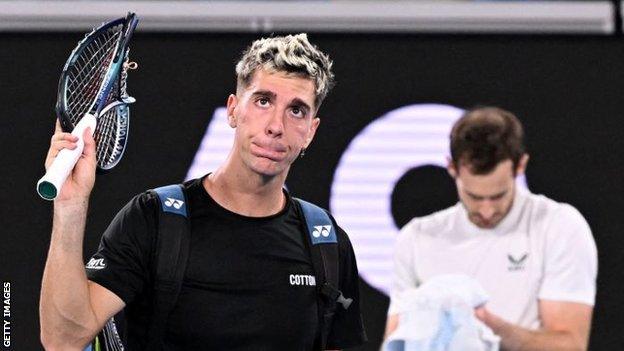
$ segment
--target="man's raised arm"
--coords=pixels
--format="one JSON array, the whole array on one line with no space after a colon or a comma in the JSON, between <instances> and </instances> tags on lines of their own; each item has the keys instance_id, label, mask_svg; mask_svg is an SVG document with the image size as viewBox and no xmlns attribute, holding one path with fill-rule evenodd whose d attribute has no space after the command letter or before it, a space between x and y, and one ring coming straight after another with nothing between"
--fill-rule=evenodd
<instances>
[{"instance_id":1,"label":"man's raised arm","mask_svg":"<svg viewBox=\"0 0 624 351\"><path fill-rule=\"evenodd\" d=\"M50 247L43 276L40 303L41 342L47 350L82 350L97 333L109 318L125 306L123 301L113 293L97 284L87 281L83 259L83 241L90 193L95 179L95 143L88 129L84 136L85 145L83 153L54 202L53 226ZM57 120L56 131L52 138L45 164L47 169L62 148L75 149L77 138L62 131Z\"/></svg>"}]
</instances>

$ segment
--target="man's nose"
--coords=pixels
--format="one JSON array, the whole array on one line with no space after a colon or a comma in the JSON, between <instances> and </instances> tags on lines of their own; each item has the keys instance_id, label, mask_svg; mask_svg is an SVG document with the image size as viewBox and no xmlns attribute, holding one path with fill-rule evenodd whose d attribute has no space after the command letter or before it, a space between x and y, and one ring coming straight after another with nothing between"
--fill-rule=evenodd
<instances>
[{"instance_id":1,"label":"man's nose","mask_svg":"<svg viewBox=\"0 0 624 351\"><path fill-rule=\"evenodd\" d=\"M492 218L496 212L496 211L493 205L487 201L485 201L480 207L478 211L480 215L483 219L488 220Z\"/></svg>"},{"instance_id":2,"label":"man's nose","mask_svg":"<svg viewBox=\"0 0 624 351\"><path fill-rule=\"evenodd\" d=\"M266 134L273 136L279 136L283 134L284 125L283 124L283 114L276 110L270 115L267 125L266 130Z\"/></svg>"}]
</instances>

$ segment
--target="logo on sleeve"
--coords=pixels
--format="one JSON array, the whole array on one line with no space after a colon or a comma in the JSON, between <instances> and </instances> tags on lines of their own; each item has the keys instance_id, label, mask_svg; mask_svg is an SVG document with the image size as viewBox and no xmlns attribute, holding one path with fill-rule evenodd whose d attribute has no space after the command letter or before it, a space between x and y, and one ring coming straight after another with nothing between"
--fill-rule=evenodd
<instances>
[{"instance_id":1,"label":"logo on sleeve","mask_svg":"<svg viewBox=\"0 0 624 351\"><path fill-rule=\"evenodd\" d=\"M524 270L527 257L528 257L528 253L524 254L518 258L514 257L513 255L509 254L507 256L509 263L508 267L508 271L519 271Z\"/></svg>"},{"instance_id":2,"label":"logo on sleeve","mask_svg":"<svg viewBox=\"0 0 624 351\"><path fill-rule=\"evenodd\" d=\"M86 268L89 269L93 269L98 270L102 269L106 267L106 265L103 258L95 259L97 258L91 258L89 262L86 264Z\"/></svg>"}]
</instances>

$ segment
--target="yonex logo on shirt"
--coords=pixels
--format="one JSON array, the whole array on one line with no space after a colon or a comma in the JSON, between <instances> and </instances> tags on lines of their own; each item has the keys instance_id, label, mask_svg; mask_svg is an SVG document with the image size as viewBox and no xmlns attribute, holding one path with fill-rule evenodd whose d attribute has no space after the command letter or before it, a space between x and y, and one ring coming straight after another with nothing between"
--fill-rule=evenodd
<instances>
[{"instance_id":1,"label":"yonex logo on shirt","mask_svg":"<svg viewBox=\"0 0 624 351\"><path fill-rule=\"evenodd\" d=\"M180 209L184 203L183 201L176 199L168 197L167 196L165 203L164 201L165 206L169 207L173 207L176 209Z\"/></svg>"},{"instance_id":2,"label":"yonex logo on shirt","mask_svg":"<svg viewBox=\"0 0 624 351\"><path fill-rule=\"evenodd\" d=\"M316 281L314 276L310 275L305 275L291 274L289 277L290 285L297 286L305 285L306 286L316 286Z\"/></svg>"},{"instance_id":3,"label":"yonex logo on shirt","mask_svg":"<svg viewBox=\"0 0 624 351\"><path fill-rule=\"evenodd\" d=\"M314 226L314 230L312 233L312 235L316 238L320 237L321 236L325 237L329 237L331 230L332 225L324 225L320 226Z\"/></svg>"},{"instance_id":4,"label":"yonex logo on shirt","mask_svg":"<svg viewBox=\"0 0 624 351\"><path fill-rule=\"evenodd\" d=\"M102 269L106 267L106 265L103 258L95 259L96 258L91 258L89 262L87 263L86 268L89 269L95 269L97 270Z\"/></svg>"}]
</instances>

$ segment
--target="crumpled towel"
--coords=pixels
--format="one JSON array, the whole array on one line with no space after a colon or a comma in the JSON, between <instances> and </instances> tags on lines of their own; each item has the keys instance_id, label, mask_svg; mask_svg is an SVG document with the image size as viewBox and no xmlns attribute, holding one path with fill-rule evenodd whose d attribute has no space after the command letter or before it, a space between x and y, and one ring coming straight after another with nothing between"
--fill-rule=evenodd
<instances>
[{"instance_id":1,"label":"crumpled towel","mask_svg":"<svg viewBox=\"0 0 624 351\"><path fill-rule=\"evenodd\" d=\"M394 298L397 306L396 311L399 315L399 326L387 339L382 346L382 351L499 351L500 338L488 327L474 316L474 308L483 305L489 298L486 292L476 280L466 275L456 274L448 274L435 277L424 283L419 288L406 290Z\"/></svg>"}]
</instances>

